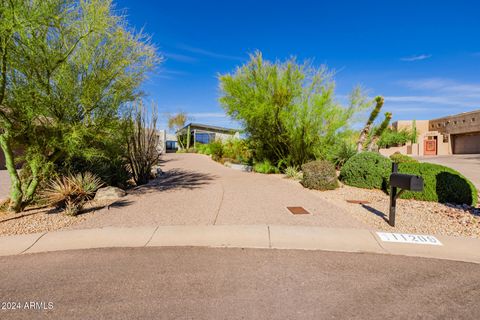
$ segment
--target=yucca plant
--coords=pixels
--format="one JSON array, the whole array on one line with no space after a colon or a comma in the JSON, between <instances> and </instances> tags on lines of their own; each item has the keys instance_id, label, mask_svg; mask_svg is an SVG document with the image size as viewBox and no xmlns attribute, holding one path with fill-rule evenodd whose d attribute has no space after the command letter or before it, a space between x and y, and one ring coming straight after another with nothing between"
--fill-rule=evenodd
<instances>
[{"instance_id":1,"label":"yucca plant","mask_svg":"<svg viewBox=\"0 0 480 320\"><path fill-rule=\"evenodd\" d=\"M67 176L54 178L49 182L46 188L41 194L48 204L64 209L65 214L72 215L76 215L82 208L86 201L92 199L96 192L102 185L100 178L89 172L83 174L79 173L75 175L71 174Z\"/></svg>"},{"instance_id":2,"label":"yucca plant","mask_svg":"<svg viewBox=\"0 0 480 320\"><path fill-rule=\"evenodd\" d=\"M284 172L286 176L287 177L291 179L297 180L301 180L302 178L302 172L300 172L298 166L288 166L285 170Z\"/></svg>"}]
</instances>

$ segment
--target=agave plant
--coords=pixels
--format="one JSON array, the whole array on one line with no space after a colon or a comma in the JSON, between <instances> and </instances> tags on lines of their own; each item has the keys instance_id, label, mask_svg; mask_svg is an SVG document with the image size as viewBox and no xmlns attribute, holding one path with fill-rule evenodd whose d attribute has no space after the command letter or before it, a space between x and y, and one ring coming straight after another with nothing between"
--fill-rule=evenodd
<instances>
[{"instance_id":1,"label":"agave plant","mask_svg":"<svg viewBox=\"0 0 480 320\"><path fill-rule=\"evenodd\" d=\"M86 201L92 199L96 192L102 185L100 178L89 172L83 174L79 173L75 175L71 174L67 176L54 178L50 181L45 189L42 193L43 198L51 205L64 209L64 212L69 215L76 215L82 208Z\"/></svg>"}]
</instances>

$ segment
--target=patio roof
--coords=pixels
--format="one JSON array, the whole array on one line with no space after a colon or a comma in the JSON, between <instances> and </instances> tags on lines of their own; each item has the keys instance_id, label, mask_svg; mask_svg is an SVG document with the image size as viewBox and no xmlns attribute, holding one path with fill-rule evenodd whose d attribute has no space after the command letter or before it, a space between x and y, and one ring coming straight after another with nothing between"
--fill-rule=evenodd
<instances>
[{"instance_id":1,"label":"patio roof","mask_svg":"<svg viewBox=\"0 0 480 320\"><path fill-rule=\"evenodd\" d=\"M190 123L185 126L177 131L177 133L182 131L186 131L189 126L191 130L198 129L207 131L218 132L223 133L234 134L240 130L216 126L209 125L197 123Z\"/></svg>"}]
</instances>

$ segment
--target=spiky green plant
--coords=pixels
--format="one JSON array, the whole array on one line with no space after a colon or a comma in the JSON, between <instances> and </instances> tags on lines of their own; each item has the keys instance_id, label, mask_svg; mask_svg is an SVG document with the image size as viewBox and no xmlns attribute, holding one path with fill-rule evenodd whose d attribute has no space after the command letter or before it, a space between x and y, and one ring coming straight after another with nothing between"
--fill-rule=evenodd
<instances>
[{"instance_id":1,"label":"spiky green plant","mask_svg":"<svg viewBox=\"0 0 480 320\"><path fill-rule=\"evenodd\" d=\"M76 215L82 208L86 201L92 199L96 192L102 185L100 178L89 172L83 174L79 173L75 175L71 174L67 176L59 177L52 179L42 193L44 199L48 204L64 210L65 214L70 215Z\"/></svg>"},{"instance_id":2,"label":"spiky green plant","mask_svg":"<svg viewBox=\"0 0 480 320\"><path fill-rule=\"evenodd\" d=\"M296 180L301 180L303 175L302 174L299 170L299 167L297 166L287 166L284 172L287 178L293 179Z\"/></svg>"}]
</instances>

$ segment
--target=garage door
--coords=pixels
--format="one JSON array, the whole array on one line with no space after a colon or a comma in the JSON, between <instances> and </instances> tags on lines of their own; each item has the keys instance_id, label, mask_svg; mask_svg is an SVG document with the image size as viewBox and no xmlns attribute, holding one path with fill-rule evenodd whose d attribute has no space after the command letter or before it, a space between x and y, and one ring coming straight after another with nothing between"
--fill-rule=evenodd
<instances>
[{"instance_id":1,"label":"garage door","mask_svg":"<svg viewBox=\"0 0 480 320\"><path fill-rule=\"evenodd\" d=\"M480 154L480 133L474 133L476 134L471 134L457 135L453 136L453 154Z\"/></svg>"}]
</instances>

